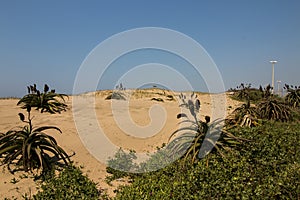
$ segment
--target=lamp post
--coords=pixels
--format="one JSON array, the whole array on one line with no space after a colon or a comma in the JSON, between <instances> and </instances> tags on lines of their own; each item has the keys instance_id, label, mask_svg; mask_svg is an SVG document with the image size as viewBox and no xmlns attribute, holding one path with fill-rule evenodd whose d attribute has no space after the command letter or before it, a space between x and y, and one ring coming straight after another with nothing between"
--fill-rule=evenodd
<instances>
[{"instance_id":1,"label":"lamp post","mask_svg":"<svg viewBox=\"0 0 300 200\"><path fill-rule=\"evenodd\" d=\"M281 96L282 96L281 91L281 86L280 88L281 80L277 80L278 91L278 95Z\"/></svg>"},{"instance_id":2,"label":"lamp post","mask_svg":"<svg viewBox=\"0 0 300 200\"><path fill-rule=\"evenodd\" d=\"M278 62L274 60L270 61L270 62L272 65L272 94L274 94L274 65Z\"/></svg>"}]
</instances>

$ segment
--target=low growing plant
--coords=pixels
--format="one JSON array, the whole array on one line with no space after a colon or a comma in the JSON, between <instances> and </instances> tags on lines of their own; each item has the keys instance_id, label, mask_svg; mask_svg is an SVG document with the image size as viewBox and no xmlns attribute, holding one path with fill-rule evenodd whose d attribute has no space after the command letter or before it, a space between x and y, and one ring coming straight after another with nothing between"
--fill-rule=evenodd
<instances>
[{"instance_id":1,"label":"low growing plant","mask_svg":"<svg viewBox=\"0 0 300 200\"><path fill-rule=\"evenodd\" d=\"M90 180L87 176L83 175L82 171L78 168L74 166L70 165L61 171L58 176L48 178L41 186L41 190L37 194L33 195L33 199L37 200L42 199L40 200L47 199L67 199L65 200L78 199L95 200L100 198L103 199L108 199L107 195L102 191L97 188L97 184Z\"/></svg>"},{"instance_id":2,"label":"low growing plant","mask_svg":"<svg viewBox=\"0 0 300 200\"><path fill-rule=\"evenodd\" d=\"M134 176L134 172L137 172L138 170L138 165L134 163L134 160L137 158L134 151L132 150L127 153L122 149L120 148L116 153L113 158L110 158L107 163L106 171L111 175L106 177L106 181L108 184L112 183L110 182L119 178L128 177L132 177Z\"/></svg>"},{"instance_id":3,"label":"low growing plant","mask_svg":"<svg viewBox=\"0 0 300 200\"><path fill-rule=\"evenodd\" d=\"M238 127L231 130L236 136L247 139L249 141L240 144L238 149L232 149L232 153L227 155L225 160L221 156L214 151L196 163L184 162L183 158L160 170L143 174L135 178L131 185L123 186L118 189L115 199L201 199L299 199L300 195L300 158L299 154L300 138L300 127L299 123L285 123L272 121L264 123L260 126L251 128L245 127Z\"/></svg>"}]
</instances>

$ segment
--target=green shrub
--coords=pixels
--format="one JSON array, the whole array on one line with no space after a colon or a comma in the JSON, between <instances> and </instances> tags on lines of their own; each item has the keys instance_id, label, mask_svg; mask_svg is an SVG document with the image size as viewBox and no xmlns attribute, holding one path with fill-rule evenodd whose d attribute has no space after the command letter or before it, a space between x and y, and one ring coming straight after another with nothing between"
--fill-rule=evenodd
<instances>
[{"instance_id":1,"label":"green shrub","mask_svg":"<svg viewBox=\"0 0 300 200\"><path fill-rule=\"evenodd\" d=\"M261 86L259 89L253 88L252 89L251 84L247 84L241 83L239 87L238 85L235 89L230 89L229 91L233 92L233 94L232 98L236 100L243 101L252 100L250 101L256 102L261 100L264 96L266 94L269 92L269 87L267 87L263 90Z\"/></svg>"},{"instance_id":2,"label":"green shrub","mask_svg":"<svg viewBox=\"0 0 300 200\"><path fill-rule=\"evenodd\" d=\"M41 189L37 194L33 196L33 199L39 200L40 199L67 199L65 200L74 199L83 199L90 200L95 199L95 200L100 198L101 192L97 188L97 184L92 181L87 178L89 177L84 176L79 168L73 166L69 166L64 169L60 172L58 176L49 178L42 184ZM102 198L104 199L107 197L103 194Z\"/></svg>"},{"instance_id":3,"label":"green shrub","mask_svg":"<svg viewBox=\"0 0 300 200\"><path fill-rule=\"evenodd\" d=\"M106 171L112 175L106 177L106 181L109 185L111 182L111 181L121 178L129 176L130 177L134 176L134 172L137 172L138 168L138 165L134 163L134 160L137 158L134 151L125 152L124 150L120 148L116 153L112 159L111 157L108 161Z\"/></svg>"}]
</instances>

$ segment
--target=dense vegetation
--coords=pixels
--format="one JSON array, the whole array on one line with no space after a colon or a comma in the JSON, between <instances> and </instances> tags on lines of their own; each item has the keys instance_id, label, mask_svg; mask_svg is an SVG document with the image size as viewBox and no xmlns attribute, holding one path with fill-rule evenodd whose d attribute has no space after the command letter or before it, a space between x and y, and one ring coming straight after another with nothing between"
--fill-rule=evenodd
<instances>
[{"instance_id":1,"label":"dense vegetation","mask_svg":"<svg viewBox=\"0 0 300 200\"><path fill-rule=\"evenodd\" d=\"M225 159L214 151L197 163L186 162L181 159L162 169L155 172L151 172L132 176L132 185L121 187L117 193L116 199L229 199L299 199L300 195L300 126L299 122L288 123L278 122L265 122L263 125L255 128L236 128L232 131L238 136L250 140L243 143L236 149L227 154Z\"/></svg>"},{"instance_id":2,"label":"dense vegetation","mask_svg":"<svg viewBox=\"0 0 300 200\"><path fill-rule=\"evenodd\" d=\"M82 174L81 169L70 165L61 171L58 176L51 176L45 179L45 182L42 184L41 189L38 193L33 196L33 199L39 200L48 199L71 199L94 200L99 199L99 196L102 195L102 199L106 199L106 196L101 194L101 191L97 189L97 184L92 181L88 179L88 177ZM30 199L30 195L27 195L27 198Z\"/></svg>"}]
</instances>

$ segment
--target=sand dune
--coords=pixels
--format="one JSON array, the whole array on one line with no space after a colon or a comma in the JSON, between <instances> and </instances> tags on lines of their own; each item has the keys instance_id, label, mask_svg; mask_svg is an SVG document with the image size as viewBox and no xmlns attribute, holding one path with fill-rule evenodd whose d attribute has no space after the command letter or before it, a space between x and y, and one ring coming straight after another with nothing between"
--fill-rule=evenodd
<instances>
[{"instance_id":1,"label":"sand dune","mask_svg":"<svg viewBox=\"0 0 300 200\"><path fill-rule=\"evenodd\" d=\"M69 153L76 152L72 159L76 164L84 166L83 171L102 188L107 190L109 194L113 195L113 187L107 185L104 181L106 175L105 164L97 160L88 150L83 144L78 134L78 130L86 130L86 136L93 134L90 127L100 126L110 142L116 146L125 149L133 149L137 152L151 152L163 143L167 143L170 135L177 128L178 122L176 116L180 111L179 104L175 97L180 94L158 89L145 89L143 90L128 90L124 93L129 101L107 100L104 99L112 92L107 90L70 97L67 102L69 109L65 112L54 115L33 111L34 118L33 122L35 126L46 125L52 125L57 126L62 130L63 134L59 134L52 132L48 133L55 137L60 145ZM4 167L0 174L0 198L9 197L16 197L20 198L25 192L33 194L36 190L36 185L31 178L19 178L25 173L19 172L14 175L10 174ZM17 126L21 126L24 124L19 121L18 113L25 111L16 106L18 99L0 99L0 131L5 132ZM212 96L216 97L219 95L199 94L198 95L202 105L201 109L200 118L202 118L206 115L211 115L214 107L218 107L218 104L224 104L227 113L233 110L239 103L227 97L219 102L214 102ZM83 99L82 104L77 104L73 111L72 99L77 98ZM90 115L86 115L86 109L92 109L97 120L89 119ZM74 121L74 112L79 114L81 122L80 128ZM163 102L151 100L153 98L161 98ZM13 178L17 179L17 183L12 183ZM174 97L175 101L170 99L170 94ZM115 186L121 183L115 182Z\"/></svg>"}]
</instances>

